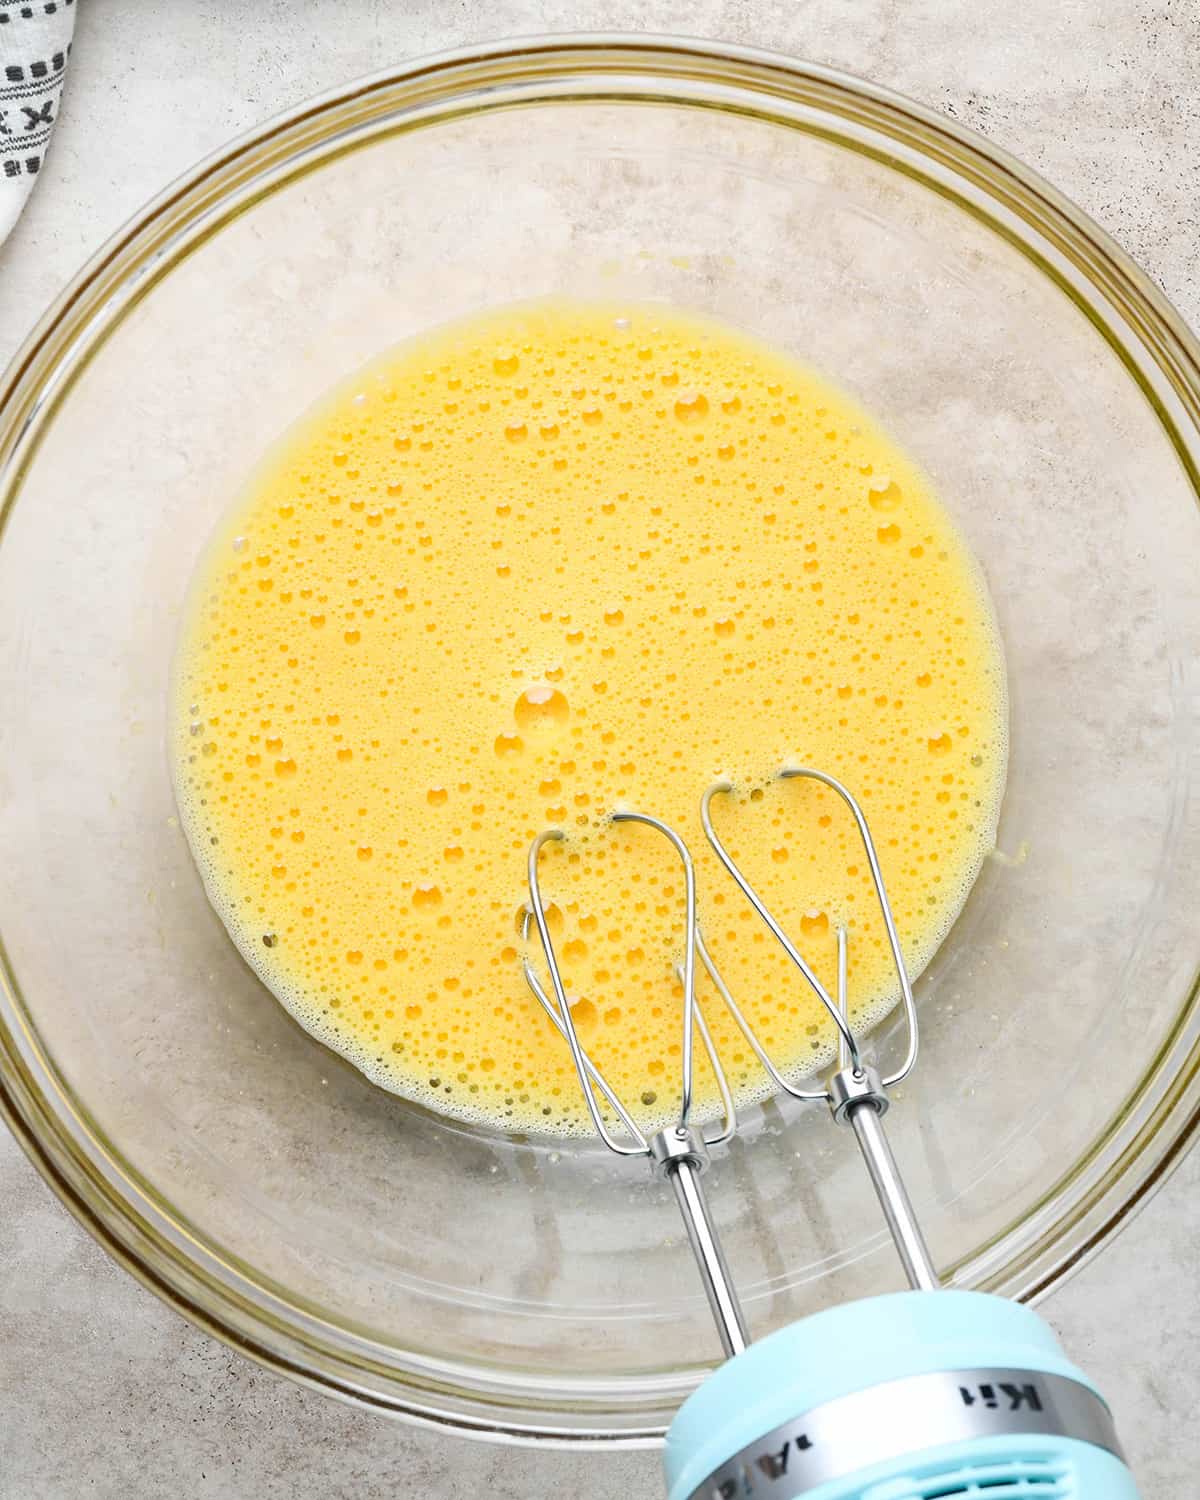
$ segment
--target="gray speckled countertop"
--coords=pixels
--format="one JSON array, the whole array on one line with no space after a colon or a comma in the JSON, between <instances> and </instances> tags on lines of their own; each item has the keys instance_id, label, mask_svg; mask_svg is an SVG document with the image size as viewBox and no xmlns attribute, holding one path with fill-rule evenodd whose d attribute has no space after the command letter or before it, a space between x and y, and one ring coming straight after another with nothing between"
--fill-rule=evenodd
<instances>
[{"instance_id":1,"label":"gray speckled countertop","mask_svg":"<svg viewBox=\"0 0 1200 1500\"><path fill-rule=\"evenodd\" d=\"M1164 288L1193 326L1200 325L1200 9L1168 0L1114 0L1101 11L1073 0L1041 7L985 6L962 0L612 0L428 4L418 0L276 0L250 8L226 0L97 0L81 7L61 124L29 210L0 255L0 361L6 358L79 262L148 197L226 139L316 91L410 55L486 38L545 30L680 31L772 47L867 74L973 126L1038 168L1111 231ZM585 1500L657 1493L656 1456L551 1454L474 1444L371 1417L270 1376L186 1324L116 1267L65 1213L7 1135L0 1135L0 1500L78 1496L374 1497L392 1494L516 1496L565 1488ZM1042 1308L1113 1403L1146 1500L1177 1500L1196 1491L1200 1394L1200 1158L1193 1154L1128 1230Z\"/></svg>"}]
</instances>

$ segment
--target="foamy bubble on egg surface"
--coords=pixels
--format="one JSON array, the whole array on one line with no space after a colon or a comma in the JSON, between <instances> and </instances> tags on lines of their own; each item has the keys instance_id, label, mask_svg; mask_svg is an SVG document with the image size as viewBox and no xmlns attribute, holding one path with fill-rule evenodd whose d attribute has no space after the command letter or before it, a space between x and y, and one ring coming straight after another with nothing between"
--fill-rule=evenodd
<instances>
[{"instance_id":1,"label":"foamy bubble on egg surface","mask_svg":"<svg viewBox=\"0 0 1200 1500\"><path fill-rule=\"evenodd\" d=\"M182 819L211 899L240 950L295 1018L384 1087L454 1116L509 1130L573 1134L591 1130L568 1050L527 990L520 968L526 849L547 825L567 833L542 859L550 921L580 1038L634 1113L650 1126L670 1117L678 1101L683 878L668 844L644 828L609 821L614 808L649 810L682 831L696 854L703 928L717 962L779 1064L801 1077L832 1055L829 1021L708 849L698 828L699 795L718 776L736 786L713 806L721 836L827 984L834 985L836 926L848 924L853 1020L868 1027L895 1003L895 978L867 864L848 813L824 786L774 777L785 762L816 766L845 780L869 816L910 968L917 973L949 929L993 840L1006 764L1006 703L1001 649L979 572L920 470L862 410L818 375L733 329L668 308L550 302L497 311L426 335L383 357L320 403L270 452L216 533L192 587L173 677L173 758ZM697 989L739 1099L765 1095L766 1077L704 976ZM700 1102L713 1099L713 1078L698 1060Z\"/></svg>"}]
</instances>

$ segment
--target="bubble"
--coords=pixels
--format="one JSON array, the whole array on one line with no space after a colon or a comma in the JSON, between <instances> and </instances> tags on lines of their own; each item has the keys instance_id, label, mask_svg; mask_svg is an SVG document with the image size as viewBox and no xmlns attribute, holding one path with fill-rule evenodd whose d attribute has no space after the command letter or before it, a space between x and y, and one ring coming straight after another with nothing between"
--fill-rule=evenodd
<instances>
[{"instance_id":1,"label":"bubble","mask_svg":"<svg viewBox=\"0 0 1200 1500\"><path fill-rule=\"evenodd\" d=\"M707 414L710 405L704 393L689 392L678 398L674 404L674 412L677 419L684 422L693 422L702 420Z\"/></svg>"},{"instance_id":2,"label":"bubble","mask_svg":"<svg viewBox=\"0 0 1200 1500\"><path fill-rule=\"evenodd\" d=\"M899 541L901 536L901 528L894 523L877 529L877 538L879 542L886 544L893 544Z\"/></svg>"},{"instance_id":3,"label":"bubble","mask_svg":"<svg viewBox=\"0 0 1200 1500\"><path fill-rule=\"evenodd\" d=\"M823 935L829 932L829 918L826 912L814 909L801 915L800 922L801 931L805 936Z\"/></svg>"},{"instance_id":4,"label":"bubble","mask_svg":"<svg viewBox=\"0 0 1200 1500\"><path fill-rule=\"evenodd\" d=\"M885 513L897 510L902 502L902 492L896 483L886 478L875 479L869 486L867 493L869 504L874 510Z\"/></svg>"},{"instance_id":5,"label":"bubble","mask_svg":"<svg viewBox=\"0 0 1200 1500\"><path fill-rule=\"evenodd\" d=\"M714 621L713 626L714 633L719 637L730 637L736 632L736 623L732 617L721 617Z\"/></svg>"},{"instance_id":6,"label":"bubble","mask_svg":"<svg viewBox=\"0 0 1200 1500\"><path fill-rule=\"evenodd\" d=\"M577 1030L586 1032L592 1029L598 1021L598 1012L593 1002L585 998L571 998L570 1003L571 1016Z\"/></svg>"},{"instance_id":7,"label":"bubble","mask_svg":"<svg viewBox=\"0 0 1200 1500\"><path fill-rule=\"evenodd\" d=\"M514 352L505 350L498 353L493 360L493 370L497 376L510 376L516 374L520 366L519 356Z\"/></svg>"},{"instance_id":8,"label":"bubble","mask_svg":"<svg viewBox=\"0 0 1200 1500\"><path fill-rule=\"evenodd\" d=\"M563 913L558 905L552 901L543 901L543 914L548 928L553 935L561 931L564 923ZM523 904L517 908L514 921L515 929L519 935L523 935L526 915L530 908ZM536 925L531 922L530 927L531 932L536 936Z\"/></svg>"},{"instance_id":9,"label":"bubble","mask_svg":"<svg viewBox=\"0 0 1200 1500\"><path fill-rule=\"evenodd\" d=\"M433 806L438 806L443 805L447 802L449 794L447 788L439 785L430 787L426 793L426 799L429 804Z\"/></svg>"},{"instance_id":10,"label":"bubble","mask_svg":"<svg viewBox=\"0 0 1200 1500\"><path fill-rule=\"evenodd\" d=\"M612 606L605 609L603 613L603 618L605 623L611 626L615 626L624 622L624 614L622 609L616 606Z\"/></svg>"},{"instance_id":11,"label":"bubble","mask_svg":"<svg viewBox=\"0 0 1200 1500\"><path fill-rule=\"evenodd\" d=\"M435 883L420 883L414 887L412 894L412 906L419 910L428 910L441 905L443 898L441 890Z\"/></svg>"},{"instance_id":12,"label":"bubble","mask_svg":"<svg viewBox=\"0 0 1200 1500\"><path fill-rule=\"evenodd\" d=\"M938 736L928 738L927 745L930 753L936 755L943 755L949 753L952 748L952 738L949 732L944 732Z\"/></svg>"},{"instance_id":13,"label":"bubble","mask_svg":"<svg viewBox=\"0 0 1200 1500\"><path fill-rule=\"evenodd\" d=\"M566 723L570 715L568 700L561 690L548 684L536 684L526 689L518 698L514 708L514 716L518 725L526 729Z\"/></svg>"},{"instance_id":14,"label":"bubble","mask_svg":"<svg viewBox=\"0 0 1200 1500\"><path fill-rule=\"evenodd\" d=\"M512 443L524 442L528 435L528 429L525 422L506 425L505 430L505 437Z\"/></svg>"},{"instance_id":15,"label":"bubble","mask_svg":"<svg viewBox=\"0 0 1200 1500\"><path fill-rule=\"evenodd\" d=\"M503 758L509 758L519 755L524 748L524 742L518 735L511 733L502 733L495 737L494 750L496 755Z\"/></svg>"}]
</instances>

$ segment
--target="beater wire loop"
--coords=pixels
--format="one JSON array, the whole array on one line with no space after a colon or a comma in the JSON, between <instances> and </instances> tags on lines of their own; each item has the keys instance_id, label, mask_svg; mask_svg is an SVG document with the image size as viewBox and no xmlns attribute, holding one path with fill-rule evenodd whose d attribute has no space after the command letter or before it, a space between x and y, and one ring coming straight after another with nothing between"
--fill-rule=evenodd
<instances>
[{"instance_id":1,"label":"beater wire loop","mask_svg":"<svg viewBox=\"0 0 1200 1500\"><path fill-rule=\"evenodd\" d=\"M530 847L527 866L529 901L522 922L522 935L528 950L531 923L535 925L549 975L552 995L547 992L526 950L522 968L528 987L569 1046L591 1120L604 1145L621 1156L650 1155L650 1142L588 1055L578 1035L549 927L539 879L540 855L547 844L565 840L562 830L552 829L539 834ZM718 1052L694 990L697 954L723 996L728 993L703 945L698 923L694 864L686 843L668 824L648 814L623 810L612 815L613 824L636 823L650 828L669 841L683 867L685 882L685 930L682 962L674 967L683 991L679 1111L673 1128L680 1139L689 1136L694 1099L694 1036L698 1033L715 1079L722 1106L722 1123L717 1132L698 1136L704 1147L726 1142L736 1131L736 1116L732 1093ZM597 1091L608 1103L629 1138L620 1139L611 1131L598 1102Z\"/></svg>"},{"instance_id":2,"label":"beater wire loop","mask_svg":"<svg viewBox=\"0 0 1200 1500\"><path fill-rule=\"evenodd\" d=\"M838 1030L841 1065L849 1064L857 1078L863 1076L864 1066L855 1035L849 1023L846 984L848 934L844 926L838 928L838 998L833 998L733 858L715 829L712 816L713 798L734 792L732 783L720 780L705 791L700 804L701 823L708 841L725 868L820 1001ZM826 773L812 768L788 765L779 770L780 780L810 779L825 785L839 796L852 814L866 855L900 987L908 1039L904 1058L899 1067L882 1078L883 1088L891 1088L911 1073L918 1055L918 1029L915 1002L875 846L861 806L843 783ZM829 1097L827 1090L804 1089L790 1083L774 1065L746 1017L719 978L701 944L700 957L752 1049L775 1085L798 1100L810 1101Z\"/></svg>"}]
</instances>

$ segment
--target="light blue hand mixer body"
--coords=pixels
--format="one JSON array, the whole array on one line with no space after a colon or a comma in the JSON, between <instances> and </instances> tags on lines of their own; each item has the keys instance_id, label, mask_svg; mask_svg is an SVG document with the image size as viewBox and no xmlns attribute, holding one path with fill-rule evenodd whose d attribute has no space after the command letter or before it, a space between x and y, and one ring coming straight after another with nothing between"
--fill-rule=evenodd
<instances>
[{"instance_id":1,"label":"light blue hand mixer body","mask_svg":"<svg viewBox=\"0 0 1200 1500\"><path fill-rule=\"evenodd\" d=\"M861 807L843 783L819 770L788 766L779 775L819 781L843 799L863 842L896 968L909 1038L904 1060L885 1075L864 1061L847 1017L847 930L838 929L838 997L832 997L734 861L713 826L711 803L734 789L724 781L710 788L701 801L703 831L727 871L830 1013L839 1034L838 1063L822 1087L800 1087L778 1071L716 967L698 926L695 872L685 841L669 826L646 813L616 812L612 821L642 823L669 839L685 870L685 942L677 973L683 988L682 1081L678 1121L648 1139L580 1045L546 918L539 882L539 856L547 844L567 836L551 829L537 837L529 851L526 938L536 926L551 983L548 992L527 953L523 963L527 983L570 1048L593 1124L605 1145L618 1155L646 1157L674 1190L727 1359L681 1407L666 1436L665 1467L669 1500L1019 1500L1138 1500L1107 1406L1088 1378L1067 1361L1053 1333L1032 1310L997 1296L942 1288L884 1131L889 1089L911 1073L919 1051L916 1006L873 841ZM821 1311L752 1344L701 1184L710 1153L737 1129L732 1095L694 990L696 964L701 963L776 1088L802 1101L825 1101L836 1121L852 1128L912 1290L858 1301ZM694 1037L700 1037L722 1096L723 1121L706 1133L692 1124Z\"/></svg>"}]
</instances>

